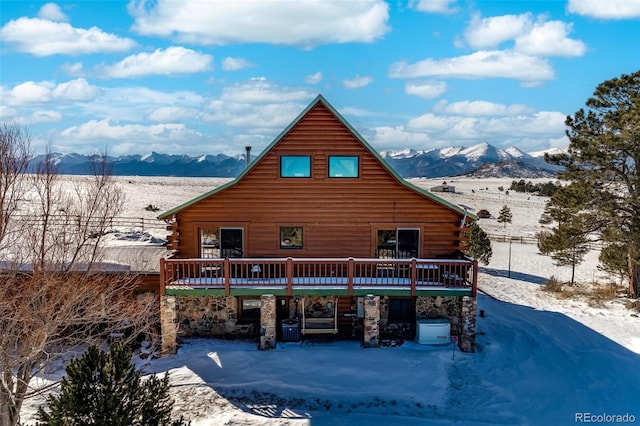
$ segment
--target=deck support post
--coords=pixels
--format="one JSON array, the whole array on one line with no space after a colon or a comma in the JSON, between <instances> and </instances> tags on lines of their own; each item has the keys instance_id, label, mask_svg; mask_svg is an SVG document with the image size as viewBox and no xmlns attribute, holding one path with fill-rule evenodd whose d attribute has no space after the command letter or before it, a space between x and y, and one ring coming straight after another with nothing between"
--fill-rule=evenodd
<instances>
[{"instance_id":1,"label":"deck support post","mask_svg":"<svg viewBox=\"0 0 640 426\"><path fill-rule=\"evenodd\" d=\"M261 295L260 320L260 337L259 350L266 350L275 349L276 345L276 299L275 295L269 294Z\"/></svg>"},{"instance_id":2,"label":"deck support post","mask_svg":"<svg viewBox=\"0 0 640 426\"><path fill-rule=\"evenodd\" d=\"M363 348L375 348L379 347L380 333L379 323L380 321L380 296L376 296L369 294L364 297L364 316L363 320L364 330Z\"/></svg>"},{"instance_id":3,"label":"deck support post","mask_svg":"<svg viewBox=\"0 0 640 426\"><path fill-rule=\"evenodd\" d=\"M462 300L462 304L460 316L461 331L460 332L459 346L462 352L475 352L476 326L476 306L477 308L476 297L463 296Z\"/></svg>"},{"instance_id":4,"label":"deck support post","mask_svg":"<svg viewBox=\"0 0 640 426\"><path fill-rule=\"evenodd\" d=\"M177 353L177 333L178 329L177 312L177 296L160 296L160 315L161 337L161 355L171 355Z\"/></svg>"}]
</instances>

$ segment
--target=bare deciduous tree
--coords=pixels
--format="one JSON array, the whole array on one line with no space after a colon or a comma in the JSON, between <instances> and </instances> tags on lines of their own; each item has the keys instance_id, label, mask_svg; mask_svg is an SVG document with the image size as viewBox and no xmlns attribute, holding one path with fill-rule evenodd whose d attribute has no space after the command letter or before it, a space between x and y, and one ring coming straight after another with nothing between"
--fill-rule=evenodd
<instances>
[{"instance_id":1,"label":"bare deciduous tree","mask_svg":"<svg viewBox=\"0 0 640 426\"><path fill-rule=\"evenodd\" d=\"M135 339L142 333L149 333L154 329L158 306L155 297L143 297L135 293L137 276L101 262L101 241L114 217L121 212L124 199L110 172L105 155L95 157L93 173L90 177L78 177L68 184L58 174L50 154L34 168L34 173L26 174L29 157L28 134L22 129L12 126L1 126L0 131L0 200L2 211L0 232L0 286L0 426L14 426L20 422L20 411L25 399L41 390L30 386L33 377L70 349L98 343L106 338L117 336L125 340Z\"/></svg>"}]
</instances>

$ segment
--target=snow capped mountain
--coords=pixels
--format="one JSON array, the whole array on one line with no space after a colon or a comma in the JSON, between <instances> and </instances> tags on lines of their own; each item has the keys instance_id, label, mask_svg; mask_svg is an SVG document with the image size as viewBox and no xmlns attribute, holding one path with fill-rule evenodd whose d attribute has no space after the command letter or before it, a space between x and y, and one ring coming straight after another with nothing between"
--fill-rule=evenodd
<instances>
[{"instance_id":1,"label":"snow capped mountain","mask_svg":"<svg viewBox=\"0 0 640 426\"><path fill-rule=\"evenodd\" d=\"M518 177L523 174L527 177L534 177L538 174L542 177L546 177L550 174L554 174L559 168L548 164L540 157L535 157L515 147L500 149L486 142L469 147L450 147L425 151L413 151L411 155L407 155L411 150L386 151L382 153L386 161L400 174L405 177L441 177L452 176L470 173L480 168L485 164L494 166L483 169L483 175L509 176ZM506 169L501 171L501 167Z\"/></svg>"},{"instance_id":2,"label":"snow capped mountain","mask_svg":"<svg viewBox=\"0 0 640 426\"><path fill-rule=\"evenodd\" d=\"M521 177L534 177L538 174L542 177L547 177L549 173L555 173L559 168L546 163L542 157L545 152L528 154L514 147L500 149L484 142L470 147L452 147L420 151L409 148L398 150L380 152L381 157L403 177L424 177L428 178L453 176L471 173L485 166L481 173L486 175ZM147 155L127 155L115 157L108 157L107 161L113 165L113 173L117 175L135 176L236 177L246 166L244 154L232 157L222 154L207 154L194 157L186 155L172 155L153 152ZM64 154L56 153L51 155L60 172L64 174L90 174L91 156L78 154ZM43 160L44 155L33 157L30 170L34 170L34 165Z\"/></svg>"}]
</instances>

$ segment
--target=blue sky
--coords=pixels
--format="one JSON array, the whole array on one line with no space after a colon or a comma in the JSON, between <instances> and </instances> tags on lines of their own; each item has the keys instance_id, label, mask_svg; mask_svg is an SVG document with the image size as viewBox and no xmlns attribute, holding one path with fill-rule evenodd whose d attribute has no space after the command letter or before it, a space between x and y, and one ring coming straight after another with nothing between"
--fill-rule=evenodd
<instances>
[{"instance_id":1,"label":"blue sky","mask_svg":"<svg viewBox=\"0 0 640 426\"><path fill-rule=\"evenodd\" d=\"M256 153L269 144L320 92L377 150L415 149L422 150L487 142L502 148L514 146L528 152L568 146L563 121L582 107L600 82L640 70L640 0L493 1L431 0L394 1L370 0L266 0L212 1L198 0L66 1L54 3L3 0L0 4L0 121L26 127L33 138L32 150L42 153L48 144L56 152L131 154L166 153L195 155L225 153L231 155L243 153L245 145L252 145Z\"/></svg>"}]
</instances>

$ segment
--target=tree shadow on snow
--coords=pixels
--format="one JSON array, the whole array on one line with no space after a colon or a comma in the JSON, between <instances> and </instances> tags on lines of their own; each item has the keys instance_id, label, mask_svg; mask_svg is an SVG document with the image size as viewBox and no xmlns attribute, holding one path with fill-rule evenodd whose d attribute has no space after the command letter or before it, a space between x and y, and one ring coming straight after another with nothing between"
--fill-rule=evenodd
<instances>
[{"instance_id":1,"label":"tree shadow on snow","mask_svg":"<svg viewBox=\"0 0 640 426\"><path fill-rule=\"evenodd\" d=\"M511 270L510 274L508 270L491 268L483 267L479 267L479 272L484 273L488 275L499 277L508 278L525 282L537 284L544 284L549 278L536 275L519 272Z\"/></svg>"}]
</instances>

